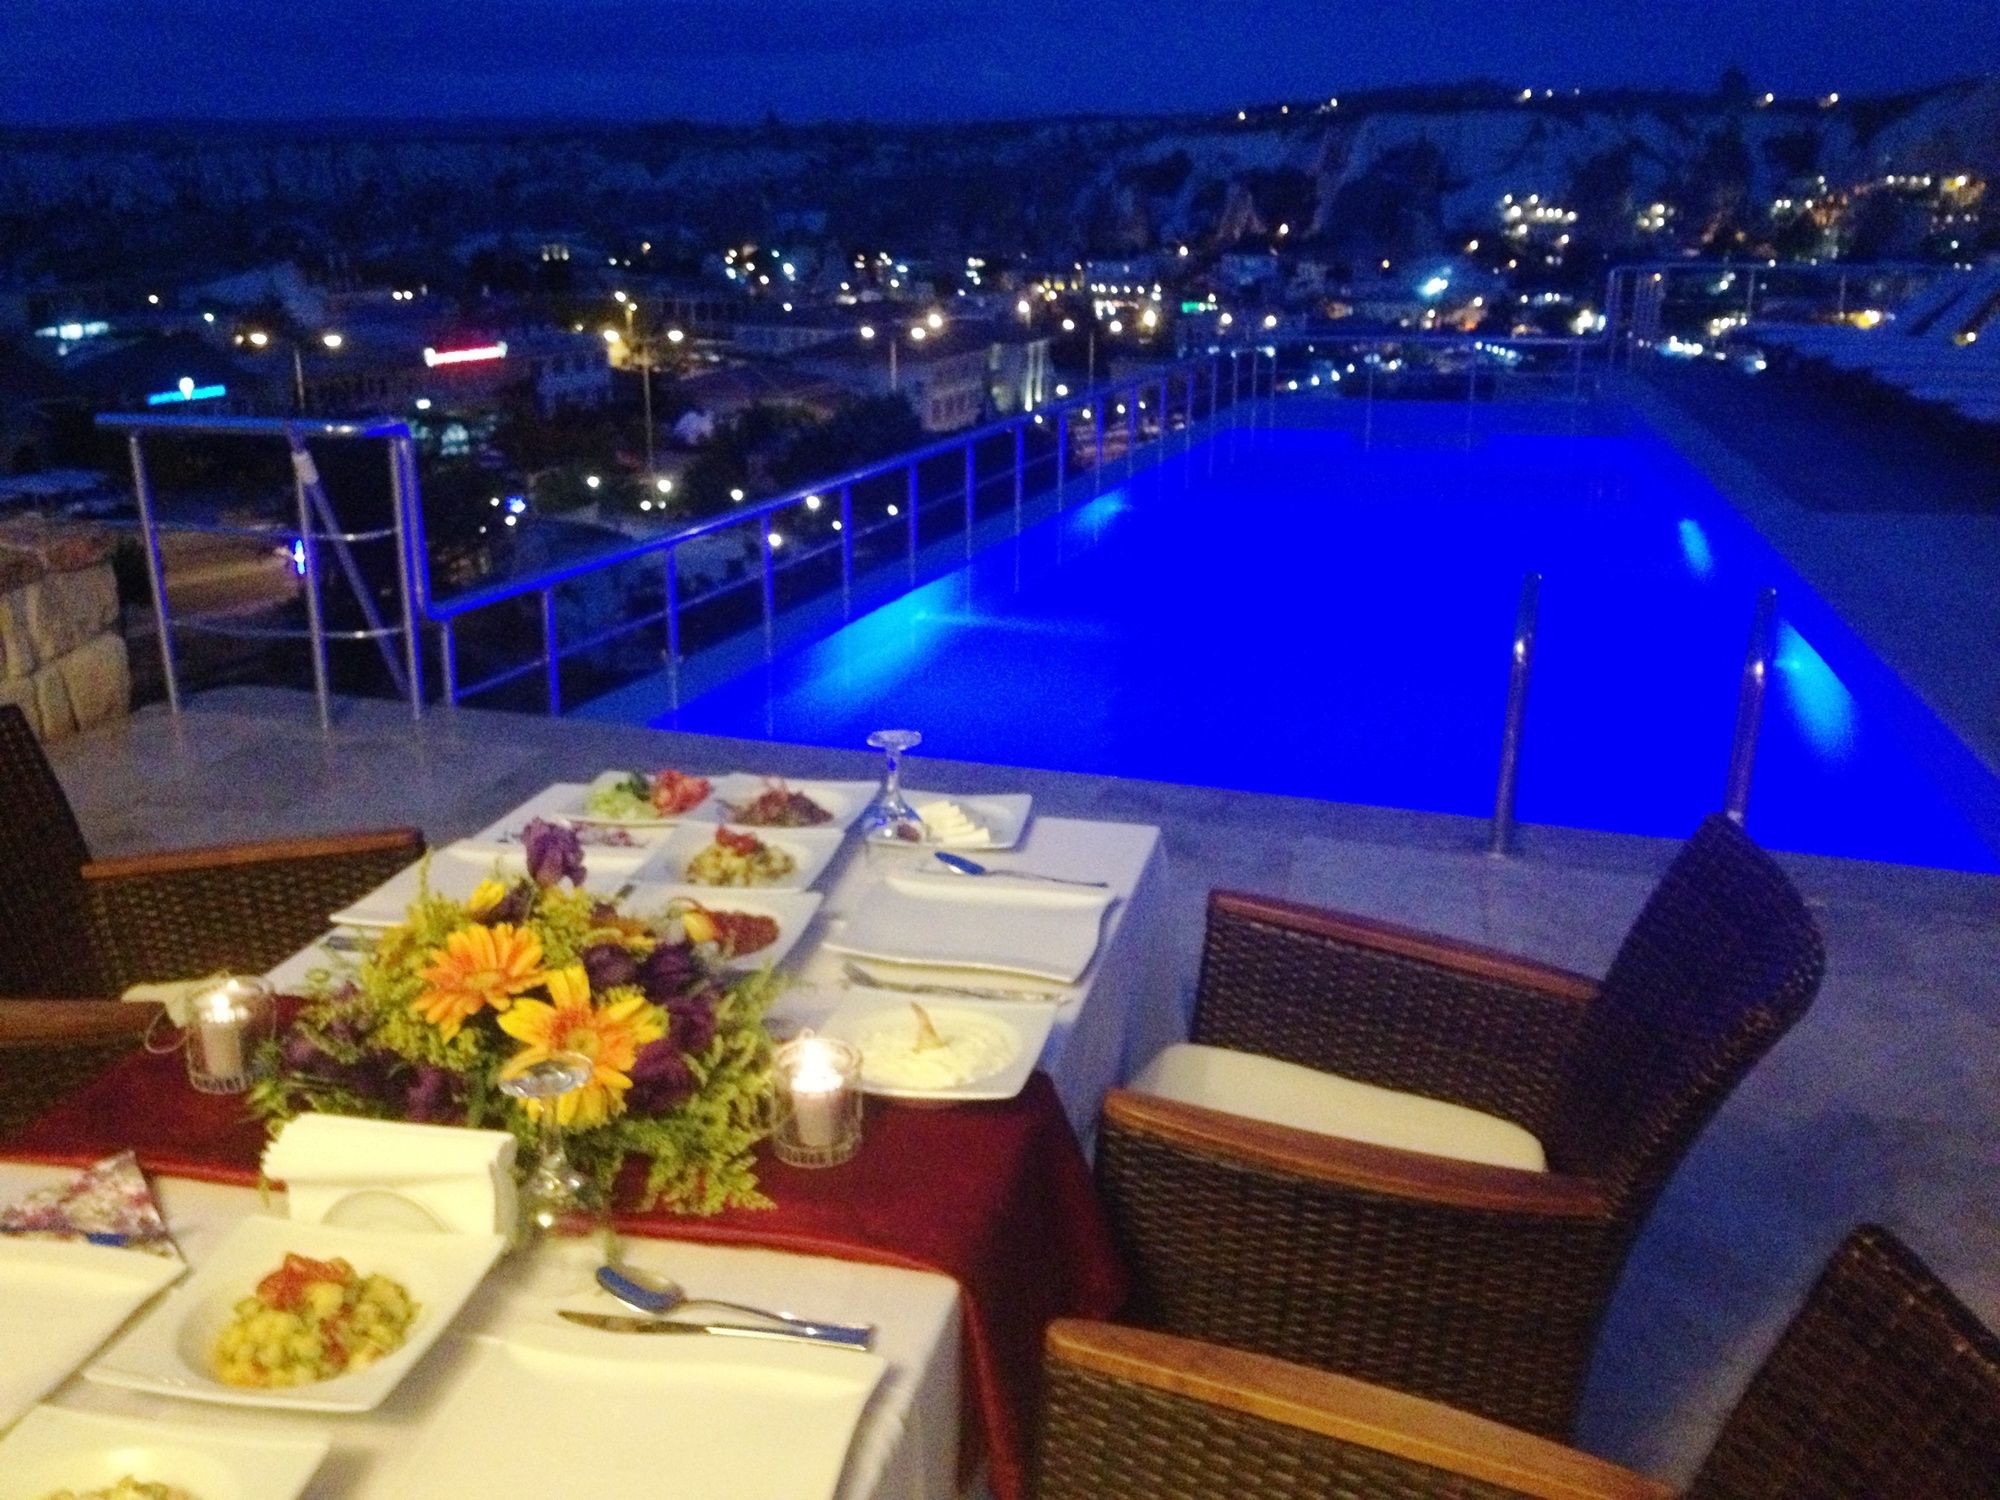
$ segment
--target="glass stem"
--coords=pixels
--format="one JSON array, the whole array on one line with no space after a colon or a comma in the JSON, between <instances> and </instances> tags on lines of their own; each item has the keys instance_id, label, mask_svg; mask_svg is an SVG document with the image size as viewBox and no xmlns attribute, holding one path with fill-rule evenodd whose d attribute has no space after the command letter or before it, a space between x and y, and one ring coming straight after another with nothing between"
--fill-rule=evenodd
<instances>
[{"instance_id":1,"label":"glass stem","mask_svg":"<svg viewBox=\"0 0 2000 1500\"><path fill-rule=\"evenodd\" d=\"M567 1164L557 1098L551 1097L541 1101L540 1120L539 1173L551 1179L559 1179L566 1172Z\"/></svg>"}]
</instances>

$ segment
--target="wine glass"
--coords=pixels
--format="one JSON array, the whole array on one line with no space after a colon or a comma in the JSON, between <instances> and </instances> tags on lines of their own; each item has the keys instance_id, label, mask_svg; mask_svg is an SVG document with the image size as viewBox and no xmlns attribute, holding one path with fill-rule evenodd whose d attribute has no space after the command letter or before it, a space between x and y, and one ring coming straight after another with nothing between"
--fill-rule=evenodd
<instances>
[{"instance_id":1,"label":"wine glass","mask_svg":"<svg viewBox=\"0 0 2000 1500\"><path fill-rule=\"evenodd\" d=\"M586 1054L559 1050L498 1081L503 1093L522 1102L539 1123L540 1143L536 1160L519 1188L519 1239L524 1249L540 1244L585 1240L597 1236L608 1227L608 1209L594 1183L568 1160L558 1104L561 1097L583 1087L593 1076L596 1064Z\"/></svg>"},{"instance_id":2,"label":"wine glass","mask_svg":"<svg viewBox=\"0 0 2000 1500\"><path fill-rule=\"evenodd\" d=\"M884 729L869 734L867 744L884 752L885 766L881 787L857 820L865 850L871 855L920 846L926 838L923 820L904 797L900 785L900 756L921 743L922 735L914 730Z\"/></svg>"}]
</instances>

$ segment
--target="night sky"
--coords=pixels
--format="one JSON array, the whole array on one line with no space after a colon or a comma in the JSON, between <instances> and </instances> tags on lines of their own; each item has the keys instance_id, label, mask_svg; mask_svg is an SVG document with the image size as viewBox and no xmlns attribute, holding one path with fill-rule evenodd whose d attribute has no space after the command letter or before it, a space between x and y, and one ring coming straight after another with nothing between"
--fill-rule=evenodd
<instances>
[{"instance_id":1,"label":"night sky","mask_svg":"<svg viewBox=\"0 0 2000 1500\"><path fill-rule=\"evenodd\" d=\"M1122 0L1058 4L1037 0L318 0L0 0L0 118L13 123L68 123L145 117L272 118L567 115L620 118L933 120L1059 113L1208 109L1394 84L1488 77L1523 86L1708 86L1730 61L1745 67L1756 87L1787 94L1883 92L2000 68L1994 0L1376 0Z\"/></svg>"}]
</instances>

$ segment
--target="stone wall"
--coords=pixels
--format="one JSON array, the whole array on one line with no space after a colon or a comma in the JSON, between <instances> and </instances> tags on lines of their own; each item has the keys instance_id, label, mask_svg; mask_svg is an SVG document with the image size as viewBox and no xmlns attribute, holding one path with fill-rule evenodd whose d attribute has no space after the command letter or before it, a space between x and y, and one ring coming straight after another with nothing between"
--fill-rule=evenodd
<instances>
[{"instance_id":1,"label":"stone wall","mask_svg":"<svg viewBox=\"0 0 2000 1500\"><path fill-rule=\"evenodd\" d=\"M28 519L0 523L0 704L19 704L43 740L56 739L129 712L131 685L108 534L97 529Z\"/></svg>"}]
</instances>

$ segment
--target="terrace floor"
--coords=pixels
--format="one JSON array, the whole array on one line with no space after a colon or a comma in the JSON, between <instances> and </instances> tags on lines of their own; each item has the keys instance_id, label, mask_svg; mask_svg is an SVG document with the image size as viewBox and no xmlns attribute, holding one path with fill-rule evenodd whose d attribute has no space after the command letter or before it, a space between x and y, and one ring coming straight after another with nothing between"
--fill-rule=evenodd
<instances>
[{"instance_id":1,"label":"terrace floor","mask_svg":"<svg viewBox=\"0 0 2000 1500\"><path fill-rule=\"evenodd\" d=\"M1901 1232L1992 1325L2000 1321L2000 885L1994 878L1822 859L1786 858L1827 932L1830 971L1817 1005L1725 1107L1670 1185L1628 1265L1586 1398L1579 1438L1585 1448L1672 1480L1691 1471L1748 1374L1842 1233L1864 1218ZM199 696L179 721L157 708L52 747L51 755L97 853L409 823L438 843L470 833L550 781L587 778L609 765L751 766L792 775L874 776L874 755L698 737L612 724L457 710L412 723L398 705L346 701L330 734L318 731L308 694L239 688ZM1497 862L1480 853L1483 825L1465 819L1067 773L1003 769L913 758L908 779L925 790L1031 790L1042 812L1162 826L1180 989L1157 1002L1184 1006L1192 989L1205 892L1226 885L1339 907L1484 942L1585 971L1600 972L1673 847L1660 841L1546 828L1524 829L1521 858Z\"/></svg>"}]
</instances>

